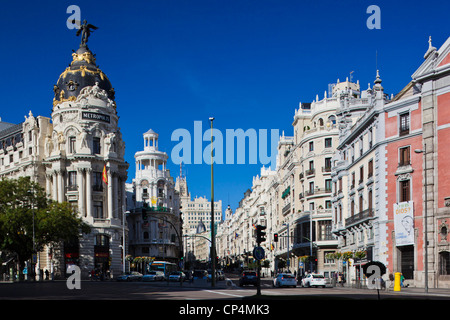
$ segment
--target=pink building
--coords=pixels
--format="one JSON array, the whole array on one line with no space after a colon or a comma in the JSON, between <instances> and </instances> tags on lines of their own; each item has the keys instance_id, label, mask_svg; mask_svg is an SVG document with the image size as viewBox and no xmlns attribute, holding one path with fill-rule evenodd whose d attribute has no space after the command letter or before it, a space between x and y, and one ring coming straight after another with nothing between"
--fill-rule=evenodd
<instances>
[{"instance_id":1,"label":"pink building","mask_svg":"<svg viewBox=\"0 0 450 320\"><path fill-rule=\"evenodd\" d=\"M386 186L385 195L386 225L384 238L386 262L389 272L401 272L412 285L434 287L450 287L450 237L448 233L450 225L450 37L439 50L432 46L430 37L429 48L424 57L425 60L412 76L412 81L393 99L384 108L385 132L385 178ZM428 282L424 280L428 273Z\"/></svg>"}]
</instances>

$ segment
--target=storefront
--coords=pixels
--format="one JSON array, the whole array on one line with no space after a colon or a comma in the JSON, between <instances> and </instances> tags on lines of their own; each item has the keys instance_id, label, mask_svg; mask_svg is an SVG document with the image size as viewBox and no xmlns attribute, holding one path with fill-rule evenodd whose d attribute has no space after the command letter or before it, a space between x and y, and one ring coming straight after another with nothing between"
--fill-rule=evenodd
<instances>
[{"instance_id":1,"label":"storefront","mask_svg":"<svg viewBox=\"0 0 450 320\"><path fill-rule=\"evenodd\" d=\"M109 244L110 240L108 236L100 234L95 237L94 252L94 266L98 271L103 272L107 272L110 268L110 246Z\"/></svg>"}]
</instances>

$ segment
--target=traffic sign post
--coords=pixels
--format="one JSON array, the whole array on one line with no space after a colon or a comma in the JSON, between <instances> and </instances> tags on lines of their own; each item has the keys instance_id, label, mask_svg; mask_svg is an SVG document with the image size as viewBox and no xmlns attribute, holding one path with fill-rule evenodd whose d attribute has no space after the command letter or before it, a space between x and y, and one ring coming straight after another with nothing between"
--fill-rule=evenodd
<instances>
[{"instance_id":1,"label":"traffic sign post","mask_svg":"<svg viewBox=\"0 0 450 320\"><path fill-rule=\"evenodd\" d=\"M261 277L260 278L261 269L261 265L260 261L265 258L265 254L264 249L260 246L261 242L262 242L266 241L266 237L265 239L266 233L263 231L268 227L260 225L256 225L256 239L257 245L254 249L253 254L254 257L257 261L257 296L261 296L261 287L260 283Z\"/></svg>"}]
</instances>

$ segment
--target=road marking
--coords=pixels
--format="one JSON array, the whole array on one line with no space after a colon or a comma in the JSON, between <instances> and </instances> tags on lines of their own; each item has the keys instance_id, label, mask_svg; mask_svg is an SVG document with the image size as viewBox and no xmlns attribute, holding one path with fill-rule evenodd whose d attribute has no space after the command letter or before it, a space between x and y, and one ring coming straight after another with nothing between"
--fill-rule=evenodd
<instances>
[{"instance_id":1,"label":"road marking","mask_svg":"<svg viewBox=\"0 0 450 320\"><path fill-rule=\"evenodd\" d=\"M222 292L210 290L202 290L204 291L213 293L218 294L230 296L237 297L243 297L245 296L239 295L237 295L229 293Z\"/></svg>"}]
</instances>

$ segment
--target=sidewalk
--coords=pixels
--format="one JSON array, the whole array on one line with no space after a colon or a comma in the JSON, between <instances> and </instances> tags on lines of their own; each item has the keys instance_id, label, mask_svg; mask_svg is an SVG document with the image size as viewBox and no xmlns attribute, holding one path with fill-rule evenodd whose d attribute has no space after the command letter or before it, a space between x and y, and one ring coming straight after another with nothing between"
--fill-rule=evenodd
<instances>
[{"instance_id":1,"label":"sidewalk","mask_svg":"<svg viewBox=\"0 0 450 320\"><path fill-rule=\"evenodd\" d=\"M428 293L425 292L425 288L421 287L405 287L398 291L394 291L393 286L387 289L389 290L383 289L380 290L380 294L407 295L416 295L427 296L446 297L450 298L450 288L428 288ZM343 289L352 290L373 291L377 291L373 289L369 289L366 287L362 288L344 287L337 286L332 288L337 290Z\"/></svg>"}]
</instances>

